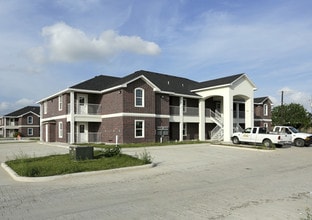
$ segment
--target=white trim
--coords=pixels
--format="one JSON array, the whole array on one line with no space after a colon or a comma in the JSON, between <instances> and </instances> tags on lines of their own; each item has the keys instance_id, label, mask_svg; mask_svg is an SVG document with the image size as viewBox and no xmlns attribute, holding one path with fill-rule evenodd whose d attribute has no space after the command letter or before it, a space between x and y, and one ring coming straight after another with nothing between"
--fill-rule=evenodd
<instances>
[{"instance_id":1,"label":"white trim","mask_svg":"<svg viewBox=\"0 0 312 220\"><path fill-rule=\"evenodd\" d=\"M123 117L140 117L157 118L168 118L169 120L170 116L171 115L162 115L146 113L130 113L124 112L126 113L122 112L124 113L116 113L104 115L101 116L101 118L106 118Z\"/></svg>"},{"instance_id":2,"label":"white trim","mask_svg":"<svg viewBox=\"0 0 312 220\"><path fill-rule=\"evenodd\" d=\"M58 123L58 138L63 138L63 136L64 126L62 121L61 121L59 122Z\"/></svg>"},{"instance_id":3,"label":"white trim","mask_svg":"<svg viewBox=\"0 0 312 220\"><path fill-rule=\"evenodd\" d=\"M39 121L44 122L53 120L66 119L67 117L67 115L62 115L60 116L56 116L42 119Z\"/></svg>"},{"instance_id":4,"label":"white trim","mask_svg":"<svg viewBox=\"0 0 312 220\"><path fill-rule=\"evenodd\" d=\"M134 91L134 105L135 107L144 108L145 106L145 92L143 88L137 87L139 88L135 88ZM142 96L138 98L141 98L141 105L138 105L137 102L137 97L138 99L137 95L137 91L141 91L142 92Z\"/></svg>"},{"instance_id":5,"label":"white trim","mask_svg":"<svg viewBox=\"0 0 312 220\"><path fill-rule=\"evenodd\" d=\"M63 109L63 95L59 95L58 98L58 111L62 111Z\"/></svg>"},{"instance_id":6,"label":"white trim","mask_svg":"<svg viewBox=\"0 0 312 220\"><path fill-rule=\"evenodd\" d=\"M27 128L27 136L34 136L33 128ZM31 134L28 132L31 131Z\"/></svg>"},{"instance_id":7,"label":"white trim","mask_svg":"<svg viewBox=\"0 0 312 220\"><path fill-rule=\"evenodd\" d=\"M34 124L34 120L33 116L27 116L27 120L26 118L27 122L27 123L25 124L30 125ZM31 123L29 123L29 118L31 118Z\"/></svg>"},{"instance_id":8,"label":"white trim","mask_svg":"<svg viewBox=\"0 0 312 220\"><path fill-rule=\"evenodd\" d=\"M135 120L134 125L134 137L137 138L145 138L145 120ZM136 132L137 134L137 129L136 124L138 122L142 122L142 136L137 136L137 135Z\"/></svg>"}]
</instances>

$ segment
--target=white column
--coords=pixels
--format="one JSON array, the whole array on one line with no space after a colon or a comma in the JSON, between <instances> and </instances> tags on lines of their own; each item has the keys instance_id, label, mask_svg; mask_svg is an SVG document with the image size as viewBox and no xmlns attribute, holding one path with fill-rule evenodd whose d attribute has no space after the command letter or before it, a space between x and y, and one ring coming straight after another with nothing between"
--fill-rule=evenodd
<instances>
[{"instance_id":1,"label":"white column","mask_svg":"<svg viewBox=\"0 0 312 220\"><path fill-rule=\"evenodd\" d=\"M250 97L247 101L246 99L245 106L245 125L246 129L248 127L253 127L254 125L254 106L253 97Z\"/></svg>"},{"instance_id":2,"label":"white column","mask_svg":"<svg viewBox=\"0 0 312 220\"><path fill-rule=\"evenodd\" d=\"M206 117L205 114L205 100L201 99L200 101L199 99L199 140L201 141L205 141L205 120L206 122L205 117Z\"/></svg>"},{"instance_id":3,"label":"white column","mask_svg":"<svg viewBox=\"0 0 312 220\"><path fill-rule=\"evenodd\" d=\"M233 97L230 91L226 93L223 98L223 105L224 123L224 142L231 142L231 138L233 131Z\"/></svg>"},{"instance_id":4,"label":"white column","mask_svg":"<svg viewBox=\"0 0 312 220\"><path fill-rule=\"evenodd\" d=\"M43 116L43 103L41 103L40 106L40 119L39 117L40 123L40 128L39 126L40 132L39 130L40 134L40 141L43 142L43 122L42 124Z\"/></svg>"},{"instance_id":5,"label":"white column","mask_svg":"<svg viewBox=\"0 0 312 220\"><path fill-rule=\"evenodd\" d=\"M180 118L179 122L180 120L179 127L179 141L183 141L183 126L184 122L183 109L183 97L180 97L179 113L179 117L180 115L179 120Z\"/></svg>"},{"instance_id":6,"label":"white column","mask_svg":"<svg viewBox=\"0 0 312 220\"><path fill-rule=\"evenodd\" d=\"M6 128L7 118L6 117L2 118L4 119L3 124L4 122L3 133L3 137L6 138L7 136Z\"/></svg>"},{"instance_id":7,"label":"white column","mask_svg":"<svg viewBox=\"0 0 312 220\"><path fill-rule=\"evenodd\" d=\"M70 117L70 144L73 144L75 141L75 128L74 130L75 122L74 112L75 104L74 93L72 90L70 93L70 113L69 111Z\"/></svg>"}]
</instances>

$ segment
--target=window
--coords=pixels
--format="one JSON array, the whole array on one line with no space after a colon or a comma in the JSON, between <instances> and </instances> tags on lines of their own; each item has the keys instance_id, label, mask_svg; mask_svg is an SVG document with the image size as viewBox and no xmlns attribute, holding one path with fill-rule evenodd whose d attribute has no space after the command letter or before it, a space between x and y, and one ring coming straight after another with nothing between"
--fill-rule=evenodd
<instances>
[{"instance_id":1,"label":"window","mask_svg":"<svg viewBox=\"0 0 312 220\"><path fill-rule=\"evenodd\" d=\"M144 136L144 120L135 120L135 138L143 138Z\"/></svg>"},{"instance_id":2,"label":"window","mask_svg":"<svg viewBox=\"0 0 312 220\"><path fill-rule=\"evenodd\" d=\"M33 128L28 128L27 131L27 135L29 136L33 136Z\"/></svg>"},{"instance_id":3,"label":"window","mask_svg":"<svg viewBox=\"0 0 312 220\"><path fill-rule=\"evenodd\" d=\"M140 88L136 88L135 91L135 107L144 107L144 90Z\"/></svg>"},{"instance_id":4,"label":"window","mask_svg":"<svg viewBox=\"0 0 312 220\"><path fill-rule=\"evenodd\" d=\"M186 113L187 111L187 100L185 99L183 99L183 112Z\"/></svg>"},{"instance_id":5,"label":"window","mask_svg":"<svg viewBox=\"0 0 312 220\"><path fill-rule=\"evenodd\" d=\"M63 96L59 96L58 99L58 110L61 111L62 111L63 107Z\"/></svg>"},{"instance_id":6,"label":"window","mask_svg":"<svg viewBox=\"0 0 312 220\"><path fill-rule=\"evenodd\" d=\"M268 116L268 105L266 104L264 104L263 109L263 114L264 116Z\"/></svg>"},{"instance_id":7,"label":"window","mask_svg":"<svg viewBox=\"0 0 312 220\"><path fill-rule=\"evenodd\" d=\"M43 105L44 110L44 114L47 114L47 102L44 102Z\"/></svg>"},{"instance_id":8,"label":"window","mask_svg":"<svg viewBox=\"0 0 312 220\"><path fill-rule=\"evenodd\" d=\"M58 134L59 138L63 138L63 122L59 122L58 125Z\"/></svg>"},{"instance_id":9,"label":"window","mask_svg":"<svg viewBox=\"0 0 312 220\"><path fill-rule=\"evenodd\" d=\"M187 125L185 122L183 125L183 136L187 136Z\"/></svg>"},{"instance_id":10,"label":"window","mask_svg":"<svg viewBox=\"0 0 312 220\"><path fill-rule=\"evenodd\" d=\"M27 124L33 124L33 117L32 116L28 116L27 119Z\"/></svg>"}]
</instances>

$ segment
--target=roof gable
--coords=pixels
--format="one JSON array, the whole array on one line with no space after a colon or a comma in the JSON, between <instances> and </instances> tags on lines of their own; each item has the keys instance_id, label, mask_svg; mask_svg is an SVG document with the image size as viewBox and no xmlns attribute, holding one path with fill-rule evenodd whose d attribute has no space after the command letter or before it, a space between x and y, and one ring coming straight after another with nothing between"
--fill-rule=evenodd
<instances>
[{"instance_id":1,"label":"roof gable","mask_svg":"<svg viewBox=\"0 0 312 220\"><path fill-rule=\"evenodd\" d=\"M40 114L40 107L38 106L27 106L25 107L10 113L4 116L13 117L18 117L26 114L30 112L31 112L39 116Z\"/></svg>"},{"instance_id":2,"label":"roof gable","mask_svg":"<svg viewBox=\"0 0 312 220\"><path fill-rule=\"evenodd\" d=\"M268 99L270 101L269 97L265 96L267 97L260 97L254 98L254 104L264 104L264 101L265 103Z\"/></svg>"},{"instance_id":3,"label":"roof gable","mask_svg":"<svg viewBox=\"0 0 312 220\"><path fill-rule=\"evenodd\" d=\"M199 83L197 87L193 88L193 90L198 90L211 87L215 87L219 86L228 85L232 84L234 82L244 75L243 73L239 74L238 74L230 76L219 78L211 80L206 81Z\"/></svg>"}]
</instances>

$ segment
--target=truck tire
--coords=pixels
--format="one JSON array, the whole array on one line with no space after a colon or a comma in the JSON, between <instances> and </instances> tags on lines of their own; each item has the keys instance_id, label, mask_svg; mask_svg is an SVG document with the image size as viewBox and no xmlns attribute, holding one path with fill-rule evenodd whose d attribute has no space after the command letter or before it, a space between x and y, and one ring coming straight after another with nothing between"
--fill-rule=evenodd
<instances>
[{"instance_id":1,"label":"truck tire","mask_svg":"<svg viewBox=\"0 0 312 220\"><path fill-rule=\"evenodd\" d=\"M269 139L264 139L262 143L265 147L270 148L273 146L272 141Z\"/></svg>"},{"instance_id":2,"label":"truck tire","mask_svg":"<svg viewBox=\"0 0 312 220\"><path fill-rule=\"evenodd\" d=\"M233 137L232 141L234 145L235 144L240 144L240 142L238 138L239 137Z\"/></svg>"},{"instance_id":3,"label":"truck tire","mask_svg":"<svg viewBox=\"0 0 312 220\"><path fill-rule=\"evenodd\" d=\"M294 140L294 145L298 147L303 147L305 144L304 140L299 138Z\"/></svg>"}]
</instances>

